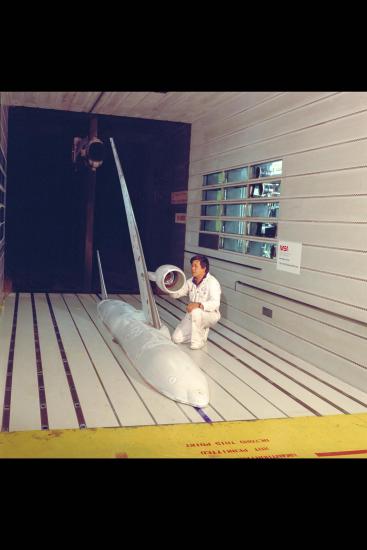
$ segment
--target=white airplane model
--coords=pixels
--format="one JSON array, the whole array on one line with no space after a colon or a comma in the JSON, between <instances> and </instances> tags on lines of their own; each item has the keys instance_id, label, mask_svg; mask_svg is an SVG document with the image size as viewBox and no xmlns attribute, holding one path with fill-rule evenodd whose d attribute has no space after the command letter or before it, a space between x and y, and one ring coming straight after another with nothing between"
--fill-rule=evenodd
<instances>
[{"instance_id":1,"label":"white airplane model","mask_svg":"<svg viewBox=\"0 0 367 550\"><path fill-rule=\"evenodd\" d=\"M192 361L191 357L171 341L169 330L161 322L149 280L154 280L159 288L168 294L178 291L185 283L186 279L182 270L172 265L162 265L153 273L147 271L142 247L136 222L126 184L113 138L110 138L121 186L137 273L142 305L141 311L122 301L108 299L98 250L97 255L101 285L102 301L97 304L98 315L111 332L115 340L119 343L142 376L150 385L164 395L173 400L201 408L209 404L209 392L207 380L200 368Z\"/></svg>"}]
</instances>

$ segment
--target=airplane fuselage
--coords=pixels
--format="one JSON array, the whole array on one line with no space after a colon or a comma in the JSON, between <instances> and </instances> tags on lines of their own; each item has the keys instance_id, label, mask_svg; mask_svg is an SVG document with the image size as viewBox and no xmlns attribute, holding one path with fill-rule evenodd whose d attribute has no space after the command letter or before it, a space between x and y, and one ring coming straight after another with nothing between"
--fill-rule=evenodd
<instances>
[{"instance_id":1,"label":"airplane fuselage","mask_svg":"<svg viewBox=\"0 0 367 550\"><path fill-rule=\"evenodd\" d=\"M209 401L209 392L207 380L198 366L192 361L191 357L170 340L168 328L163 325L161 329L157 329L147 324L143 311L137 310L131 305L119 300L105 299L98 303L97 309L99 316L116 340L124 350L143 378L152 386L162 394L174 400L197 407L205 407Z\"/></svg>"}]
</instances>

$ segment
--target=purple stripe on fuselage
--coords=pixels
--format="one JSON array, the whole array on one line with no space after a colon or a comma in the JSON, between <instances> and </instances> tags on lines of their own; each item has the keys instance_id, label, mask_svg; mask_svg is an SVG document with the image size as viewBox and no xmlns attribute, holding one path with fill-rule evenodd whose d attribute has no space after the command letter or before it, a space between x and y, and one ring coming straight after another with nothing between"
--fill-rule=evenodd
<instances>
[{"instance_id":1,"label":"purple stripe on fuselage","mask_svg":"<svg viewBox=\"0 0 367 550\"><path fill-rule=\"evenodd\" d=\"M194 407L200 415L205 421L205 422L212 423L212 421L201 408L195 407Z\"/></svg>"}]
</instances>

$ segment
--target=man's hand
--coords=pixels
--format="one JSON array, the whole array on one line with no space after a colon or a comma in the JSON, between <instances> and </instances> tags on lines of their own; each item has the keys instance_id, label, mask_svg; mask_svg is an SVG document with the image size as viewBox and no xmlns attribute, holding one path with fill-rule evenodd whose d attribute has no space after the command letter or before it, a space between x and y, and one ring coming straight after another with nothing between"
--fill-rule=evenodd
<instances>
[{"instance_id":1,"label":"man's hand","mask_svg":"<svg viewBox=\"0 0 367 550\"><path fill-rule=\"evenodd\" d=\"M186 311L189 313L191 313L192 310L198 308L200 308L200 304L198 303L189 303L186 308Z\"/></svg>"}]
</instances>

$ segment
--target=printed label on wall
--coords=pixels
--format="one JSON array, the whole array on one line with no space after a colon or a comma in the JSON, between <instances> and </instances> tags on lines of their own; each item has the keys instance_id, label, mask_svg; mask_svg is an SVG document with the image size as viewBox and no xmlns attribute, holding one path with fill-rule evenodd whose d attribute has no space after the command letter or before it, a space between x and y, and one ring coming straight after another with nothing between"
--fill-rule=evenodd
<instances>
[{"instance_id":1,"label":"printed label on wall","mask_svg":"<svg viewBox=\"0 0 367 550\"><path fill-rule=\"evenodd\" d=\"M187 198L188 194L187 190L185 190L183 191L172 192L171 195L171 204L186 204L187 202Z\"/></svg>"},{"instance_id":2,"label":"printed label on wall","mask_svg":"<svg viewBox=\"0 0 367 550\"><path fill-rule=\"evenodd\" d=\"M285 241L278 241L277 262L277 269L285 271L296 274L300 274L300 268L302 249L302 243L297 242Z\"/></svg>"},{"instance_id":3,"label":"printed label on wall","mask_svg":"<svg viewBox=\"0 0 367 550\"><path fill-rule=\"evenodd\" d=\"M176 213L175 216L175 223L181 223L185 224L186 222L186 213Z\"/></svg>"}]
</instances>

